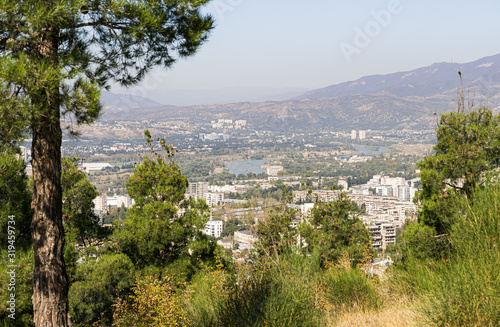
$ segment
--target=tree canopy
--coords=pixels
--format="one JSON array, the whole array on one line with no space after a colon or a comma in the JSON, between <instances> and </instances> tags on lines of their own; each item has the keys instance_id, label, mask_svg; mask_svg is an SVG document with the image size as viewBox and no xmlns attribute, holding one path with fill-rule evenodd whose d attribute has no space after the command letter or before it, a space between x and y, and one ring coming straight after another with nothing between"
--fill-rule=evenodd
<instances>
[{"instance_id":1,"label":"tree canopy","mask_svg":"<svg viewBox=\"0 0 500 327\"><path fill-rule=\"evenodd\" d=\"M419 162L418 166L421 170L421 179L423 189L418 198L422 205L421 214L418 218L422 223L434 227L439 234L448 233L455 220L455 216L460 212L460 200L466 198L471 198L472 193L476 187L484 183L490 178L486 174L498 168L500 163L500 114L494 115L491 109L481 107L467 111L461 110L444 114L441 116L437 130L437 144L434 148L435 153L428 156Z\"/></svg>"},{"instance_id":2,"label":"tree canopy","mask_svg":"<svg viewBox=\"0 0 500 327\"><path fill-rule=\"evenodd\" d=\"M62 219L61 146L62 142L61 117L65 117L70 123L65 126L71 133L78 134L75 125L90 123L99 117L102 107L99 101L101 87L108 87L111 81L127 86L140 82L148 72L156 66L169 67L179 58L192 55L207 38L213 24L212 17L201 13L200 8L209 0L24 0L20 1L0 0L0 137L3 143L12 143L29 133L32 137L33 195L32 205L33 209L32 237L35 255L34 288L33 300L36 326L71 326L67 302L68 281L63 258L64 236Z\"/></svg>"},{"instance_id":3,"label":"tree canopy","mask_svg":"<svg viewBox=\"0 0 500 327\"><path fill-rule=\"evenodd\" d=\"M347 253L354 263L358 263L363 257L366 246L370 245L370 234L367 228L357 216L355 203L344 193L340 193L338 199L332 202L324 203L317 203L311 211L309 220L309 224L303 225L301 229L309 248L319 247L323 260L334 263L338 261L343 253Z\"/></svg>"},{"instance_id":4,"label":"tree canopy","mask_svg":"<svg viewBox=\"0 0 500 327\"><path fill-rule=\"evenodd\" d=\"M173 160L174 151L173 147L165 144L165 140L159 139L163 152L156 152L153 148L154 141L148 131L145 132L147 140L154 158L143 157L142 163L135 169L133 174L127 182L128 193L136 203L127 212L127 218L123 223L123 227L116 230L114 237L123 252L129 256L135 264L142 266L149 265L162 265L174 261L189 250L198 252L196 244L206 238L200 232L205 226L208 217L207 213L209 209L204 200L185 199L184 195L188 184L187 177L183 176L178 166Z\"/></svg>"},{"instance_id":5,"label":"tree canopy","mask_svg":"<svg viewBox=\"0 0 500 327\"><path fill-rule=\"evenodd\" d=\"M76 165L78 158L72 159L65 157L62 160L63 215L63 221L65 225L65 231L67 235L70 235L70 239L83 245L87 245L90 239L97 236L99 229L98 218L93 211L94 206L93 201L99 194L95 187L91 184L84 172L79 170Z\"/></svg>"}]
</instances>

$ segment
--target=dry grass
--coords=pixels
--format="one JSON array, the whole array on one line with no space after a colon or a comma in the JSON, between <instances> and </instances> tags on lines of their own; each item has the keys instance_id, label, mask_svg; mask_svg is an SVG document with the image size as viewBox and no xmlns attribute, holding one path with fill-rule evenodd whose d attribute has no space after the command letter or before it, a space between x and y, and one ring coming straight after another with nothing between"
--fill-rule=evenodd
<instances>
[{"instance_id":1,"label":"dry grass","mask_svg":"<svg viewBox=\"0 0 500 327\"><path fill-rule=\"evenodd\" d=\"M386 302L383 307L377 310L353 310L336 314L335 313L328 315L328 326L349 327L404 327L423 326L421 314L417 311L417 305L407 298L401 298L394 302Z\"/></svg>"}]
</instances>

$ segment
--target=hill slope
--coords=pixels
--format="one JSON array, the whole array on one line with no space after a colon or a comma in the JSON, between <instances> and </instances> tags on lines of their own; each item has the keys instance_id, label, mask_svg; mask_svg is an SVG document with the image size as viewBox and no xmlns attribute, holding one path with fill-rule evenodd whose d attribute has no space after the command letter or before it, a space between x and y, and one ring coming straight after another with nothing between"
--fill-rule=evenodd
<instances>
[{"instance_id":1,"label":"hill slope","mask_svg":"<svg viewBox=\"0 0 500 327\"><path fill-rule=\"evenodd\" d=\"M431 129L435 127L434 112L440 113L456 109L457 88L461 85L458 74L459 68L464 78L464 85L476 93L470 97L481 100L488 98L489 105L494 109L498 108L500 99L500 54L465 64L439 63L412 71L381 75L367 76L352 82L343 83L308 92L301 96L284 101L235 103L222 105L209 105L180 107L172 106L162 106L152 101L143 101L135 96L133 105L125 101L127 106L115 102L113 106L109 105L103 119L114 120L136 120L149 119L160 120L181 119L191 122L209 122L218 118L235 119L245 119L256 128L281 131L305 131L313 129L345 130L352 129L374 129L378 130L401 129Z\"/></svg>"}]
</instances>

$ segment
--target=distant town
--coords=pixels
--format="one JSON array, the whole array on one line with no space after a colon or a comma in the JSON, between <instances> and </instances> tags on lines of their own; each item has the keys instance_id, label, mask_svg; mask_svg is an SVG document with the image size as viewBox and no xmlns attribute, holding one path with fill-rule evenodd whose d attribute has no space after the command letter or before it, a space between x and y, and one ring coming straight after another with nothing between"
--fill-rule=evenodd
<instances>
[{"instance_id":1,"label":"distant town","mask_svg":"<svg viewBox=\"0 0 500 327\"><path fill-rule=\"evenodd\" d=\"M81 138L76 141L68 137L63 144L63 155L79 157L80 170L84 170L101 194L94 200L94 210L101 220L101 224L110 226L119 210L125 211L135 203L126 193L125 181L148 149L142 134L147 129L156 137L163 137L176 148L175 159L190 182L185 196L205 200L212 210L204 233L217 239L218 244L237 253L251 249L255 240L251 227L267 216L270 208L280 204L280 192L285 187L293 192L293 202L286 205L297 210L297 224L308 219L309 212L316 202L330 202L336 200L340 192L346 192L359 208L359 217L371 231L373 248L382 251L396 242L396 233L407 221L416 219L417 206L412 202L420 184L415 163L431 150L435 135L433 131L377 131L373 130L315 131L305 133L258 130L245 120L219 119L209 123L189 124L177 122L143 121L98 122L83 129ZM29 141L22 149L25 160L29 162Z\"/></svg>"}]
</instances>

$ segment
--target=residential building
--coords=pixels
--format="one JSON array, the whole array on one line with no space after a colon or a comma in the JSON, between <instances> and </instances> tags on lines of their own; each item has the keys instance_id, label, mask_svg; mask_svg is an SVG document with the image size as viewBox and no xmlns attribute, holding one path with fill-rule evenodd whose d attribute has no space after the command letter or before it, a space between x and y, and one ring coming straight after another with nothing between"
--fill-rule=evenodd
<instances>
[{"instance_id":1,"label":"residential building","mask_svg":"<svg viewBox=\"0 0 500 327\"><path fill-rule=\"evenodd\" d=\"M208 182L192 182L191 184L190 182L186 190L186 194L196 199L203 199L205 193L208 193Z\"/></svg>"},{"instance_id":2,"label":"residential building","mask_svg":"<svg viewBox=\"0 0 500 327\"><path fill-rule=\"evenodd\" d=\"M99 211L105 211L107 207L107 205L106 194L98 196L92 201L94 204L94 210Z\"/></svg>"},{"instance_id":3,"label":"residential building","mask_svg":"<svg viewBox=\"0 0 500 327\"><path fill-rule=\"evenodd\" d=\"M204 194L204 197L208 206L214 207L216 206L224 200L224 193L218 192L209 192Z\"/></svg>"},{"instance_id":4,"label":"residential building","mask_svg":"<svg viewBox=\"0 0 500 327\"><path fill-rule=\"evenodd\" d=\"M347 181L345 180L339 180L337 184L340 188L340 185L344 191L347 191L349 189L349 185Z\"/></svg>"},{"instance_id":5,"label":"residential building","mask_svg":"<svg viewBox=\"0 0 500 327\"><path fill-rule=\"evenodd\" d=\"M84 169L86 173L90 173L92 171L100 171L106 168L112 168L111 164L107 163L83 163L82 165L81 163L81 168L83 171Z\"/></svg>"},{"instance_id":6,"label":"residential building","mask_svg":"<svg viewBox=\"0 0 500 327\"><path fill-rule=\"evenodd\" d=\"M391 244L395 244L396 240L396 236L395 227L394 223L388 222L375 222L368 227L372 234L372 244L374 249L380 249L385 250L387 246Z\"/></svg>"},{"instance_id":7,"label":"residential building","mask_svg":"<svg viewBox=\"0 0 500 327\"><path fill-rule=\"evenodd\" d=\"M203 232L207 235L217 238L222 236L221 235L223 230L223 222L219 220L212 220L208 221Z\"/></svg>"}]
</instances>

